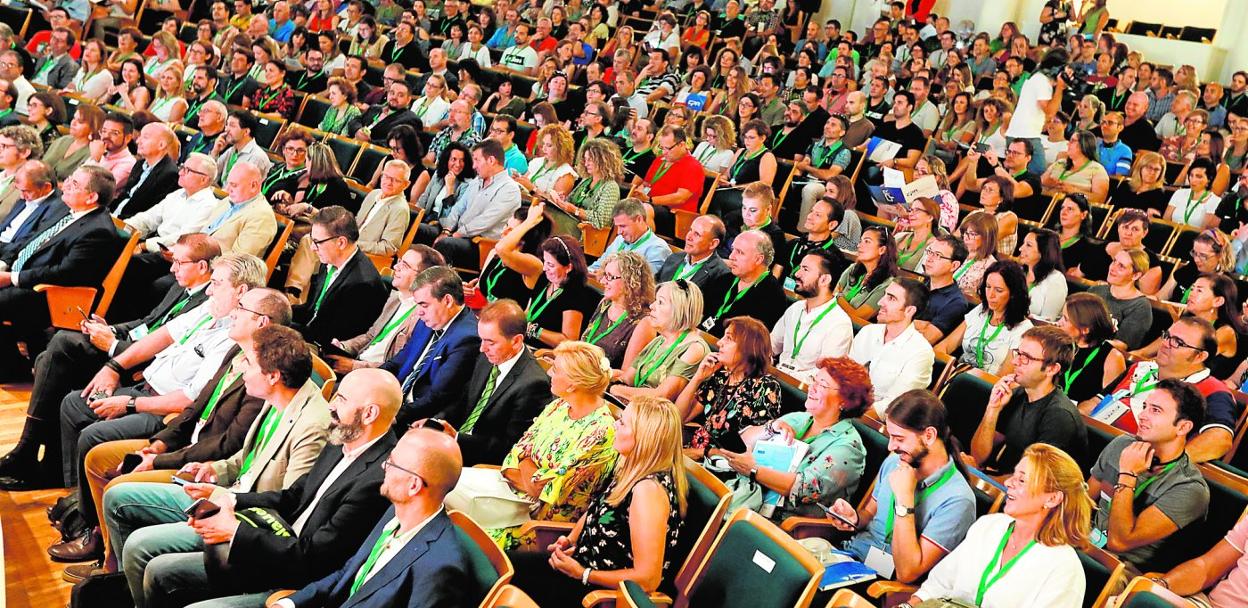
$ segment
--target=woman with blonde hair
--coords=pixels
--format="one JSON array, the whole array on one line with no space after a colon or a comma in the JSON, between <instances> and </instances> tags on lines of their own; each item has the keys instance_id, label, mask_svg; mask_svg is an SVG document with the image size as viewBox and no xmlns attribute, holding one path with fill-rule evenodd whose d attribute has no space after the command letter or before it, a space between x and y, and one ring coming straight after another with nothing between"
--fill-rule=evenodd
<instances>
[{"instance_id":1,"label":"woman with blonde hair","mask_svg":"<svg viewBox=\"0 0 1248 608\"><path fill-rule=\"evenodd\" d=\"M629 54L629 65L631 65L636 61L637 55L637 45L634 43L635 33L634 29L628 25L623 25L617 30L615 35L607 42L598 55L601 57L613 57L615 52L619 50L626 50Z\"/></svg>"},{"instance_id":2,"label":"woman with blonde hair","mask_svg":"<svg viewBox=\"0 0 1248 608\"><path fill-rule=\"evenodd\" d=\"M640 351L655 338L656 329L649 315L650 304L655 300L655 284L653 274L646 260L637 253L629 251L616 251L605 256L600 275L603 297L596 309L586 322L586 327L580 339L603 348L614 369L622 369L632 365Z\"/></svg>"},{"instance_id":3,"label":"woman with blonde hair","mask_svg":"<svg viewBox=\"0 0 1248 608\"><path fill-rule=\"evenodd\" d=\"M964 218L959 229L960 235L968 251L968 257L954 274L955 280L964 294L972 295L977 294L985 272L989 266L996 262L997 236L998 225L994 216L982 211L975 211Z\"/></svg>"},{"instance_id":4,"label":"woman with blonde hair","mask_svg":"<svg viewBox=\"0 0 1248 608\"><path fill-rule=\"evenodd\" d=\"M92 102L99 102L106 96L114 84L113 75L107 68L105 61L107 48L101 40L91 39L82 44L82 58L79 69L69 85L65 90L82 96Z\"/></svg>"},{"instance_id":5,"label":"woman with blonde hair","mask_svg":"<svg viewBox=\"0 0 1248 608\"><path fill-rule=\"evenodd\" d=\"M555 348L553 361L547 372L551 380L551 392L555 398L535 419L503 461L500 473L518 495L532 501L531 518L538 520L568 522L577 521L610 480L619 454L613 446L616 425L611 406L602 398L611 378L610 366L601 348L583 342L565 341ZM518 534L518 528L499 528L488 531L503 549L515 549L533 540Z\"/></svg>"},{"instance_id":6,"label":"woman with blonde hair","mask_svg":"<svg viewBox=\"0 0 1248 608\"><path fill-rule=\"evenodd\" d=\"M624 168L618 145L605 138L590 138L582 146L576 168L578 174L583 176L565 198L557 189L551 192L551 202L561 210L578 220L588 222L596 228L602 229L611 226L613 208L620 199L620 189L619 182L623 180ZM579 237L579 227L575 235Z\"/></svg>"},{"instance_id":7,"label":"woman with blonde hair","mask_svg":"<svg viewBox=\"0 0 1248 608\"><path fill-rule=\"evenodd\" d=\"M1076 549L1088 541L1092 506L1080 467L1068 454L1048 444L1036 443L1027 448L1011 476L1006 480L1007 498L1002 512L981 517L969 529L963 542L932 569L927 579L909 600L915 604L927 600L946 600L988 608L1080 608L1085 590L1084 572Z\"/></svg>"},{"instance_id":8,"label":"woman with blonde hair","mask_svg":"<svg viewBox=\"0 0 1248 608\"><path fill-rule=\"evenodd\" d=\"M154 54L145 64L143 70L145 75L150 78L157 78L167 66L176 61L180 61L180 47L176 38L168 32L162 30L153 35L151 45ZM178 73L179 81L181 78L181 72Z\"/></svg>"},{"instance_id":9,"label":"woman with blonde hair","mask_svg":"<svg viewBox=\"0 0 1248 608\"><path fill-rule=\"evenodd\" d=\"M556 192L565 197L570 194L576 182L576 171L573 167L575 148L570 131L560 123L543 125L537 134L536 156L529 162L528 171L524 174L513 174L513 179L528 193L541 195Z\"/></svg>"},{"instance_id":10,"label":"woman with blonde hair","mask_svg":"<svg viewBox=\"0 0 1248 608\"><path fill-rule=\"evenodd\" d=\"M173 61L161 70L156 78L157 85L156 94L148 109L153 114L162 121L168 123L180 123L188 108L182 76L183 67L180 61Z\"/></svg>"},{"instance_id":11,"label":"woman with blonde hair","mask_svg":"<svg viewBox=\"0 0 1248 608\"><path fill-rule=\"evenodd\" d=\"M703 139L694 149L693 154L706 170L718 173L730 166L735 156L735 148L737 137L735 127L730 119L723 115L715 114L704 119L702 127Z\"/></svg>"},{"instance_id":12,"label":"woman with blonde hair","mask_svg":"<svg viewBox=\"0 0 1248 608\"><path fill-rule=\"evenodd\" d=\"M671 401L645 396L632 402L614 425L614 448L620 455L609 487L595 496L573 529L545 549L549 552L512 552L509 556L516 568L514 583L523 588L542 606L576 606L589 588L615 589L623 580L636 581L646 593L666 588L676 564L667 553L675 548L687 505L688 486L680 446L682 424ZM692 529L684 534L697 534Z\"/></svg>"},{"instance_id":13,"label":"woman with blonde hair","mask_svg":"<svg viewBox=\"0 0 1248 608\"><path fill-rule=\"evenodd\" d=\"M1147 213L1149 217L1161 217L1172 195L1164 190L1166 162L1159 153L1151 151L1140 151L1137 155L1128 178L1115 184L1110 196L1111 203L1116 207L1125 207L1138 209Z\"/></svg>"},{"instance_id":14,"label":"woman with blonde hair","mask_svg":"<svg viewBox=\"0 0 1248 608\"><path fill-rule=\"evenodd\" d=\"M698 324L703 317L703 294L696 284L683 280L659 284L654 302L650 307L649 319L658 333L639 353L632 364L612 373L613 380L619 383L610 388L611 395L626 401L642 396L659 396L674 400L690 380L704 357L710 353L710 348L699 331Z\"/></svg>"},{"instance_id":15,"label":"woman with blonde hair","mask_svg":"<svg viewBox=\"0 0 1248 608\"><path fill-rule=\"evenodd\" d=\"M1116 329L1113 339L1128 350L1133 350L1143 346L1143 340L1152 324L1152 308L1147 297L1137 285L1150 269L1150 257L1142 248L1120 248L1113 256L1109 266L1105 284L1099 284L1089 288L1088 293L1101 297L1106 303L1116 324Z\"/></svg>"}]
</instances>

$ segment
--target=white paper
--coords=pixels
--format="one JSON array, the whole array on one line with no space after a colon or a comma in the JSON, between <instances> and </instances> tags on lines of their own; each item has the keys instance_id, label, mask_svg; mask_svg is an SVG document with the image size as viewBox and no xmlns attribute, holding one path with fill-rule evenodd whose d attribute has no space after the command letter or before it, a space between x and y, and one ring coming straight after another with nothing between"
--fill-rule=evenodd
<instances>
[{"instance_id":1,"label":"white paper","mask_svg":"<svg viewBox=\"0 0 1248 608\"><path fill-rule=\"evenodd\" d=\"M768 573L772 572L776 563L773 559L767 556L760 551L756 550L752 559L753 562Z\"/></svg>"}]
</instances>

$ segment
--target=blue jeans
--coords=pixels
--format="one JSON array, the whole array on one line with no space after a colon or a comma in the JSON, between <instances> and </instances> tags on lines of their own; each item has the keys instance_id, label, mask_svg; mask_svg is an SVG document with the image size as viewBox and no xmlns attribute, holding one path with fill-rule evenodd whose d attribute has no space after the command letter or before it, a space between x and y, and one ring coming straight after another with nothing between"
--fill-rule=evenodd
<instances>
[{"instance_id":1,"label":"blue jeans","mask_svg":"<svg viewBox=\"0 0 1248 608\"><path fill-rule=\"evenodd\" d=\"M200 551L203 546L201 538L186 524L188 517L183 511L194 502L183 489L173 484L143 483L125 483L107 490L104 495L104 515L113 551L126 578L137 608L145 608L144 574L147 564L152 558L166 553Z\"/></svg>"},{"instance_id":2,"label":"blue jeans","mask_svg":"<svg viewBox=\"0 0 1248 608\"><path fill-rule=\"evenodd\" d=\"M1037 177L1043 175L1047 167L1045 160L1045 156L1044 149L1041 138L1007 138L1007 145L1016 141L1024 141L1028 146L1031 153L1031 159L1027 167L1027 171Z\"/></svg>"}]
</instances>

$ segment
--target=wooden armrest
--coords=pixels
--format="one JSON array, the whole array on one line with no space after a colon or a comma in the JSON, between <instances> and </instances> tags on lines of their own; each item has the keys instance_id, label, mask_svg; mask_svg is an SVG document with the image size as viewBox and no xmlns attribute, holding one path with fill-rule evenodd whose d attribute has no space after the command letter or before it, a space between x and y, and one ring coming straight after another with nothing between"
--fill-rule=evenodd
<instances>
[{"instance_id":1,"label":"wooden armrest","mask_svg":"<svg viewBox=\"0 0 1248 608\"><path fill-rule=\"evenodd\" d=\"M583 608L610 608L623 605L619 590L610 590L602 589L593 591L585 595L582 601ZM647 595L651 602L657 605L668 606L672 605L673 599L663 593L653 592Z\"/></svg>"},{"instance_id":2,"label":"wooden armrest","mask_svg":"<svg viewBox=\"0 0 1248 608\"><path fill-rule=\"evenodd\" d=\"M1137 577L1132 580L1118 597L1118 603L1124 603L1133 596L1148 593L1176 608L1186 608L1192 606L1190 602L1149 578Z\"/></svg>"},{"instance_id":3,"label":"wooden armrest","mask_svg":"<svg viewBox=\"0 0 1248 608\"><path fill-rule=\"evenodd\" d=\"M900 593L913 594L918 588L917 586L903 583L896 581L876 581L868 587L868 595L872 598L877 599L887 594Z\"/></svg>"},{"instance_id":4,"label":"wooden armrest","mask_svg":"<svg viewBox=\"0 0 1248 608\"><path fill-rule=\"evenodd\" d=\"M535 538L535 545L538 549L543 551L557 540L559 536L568 534L576 525L571 522L558 522L539 520L533 520L521 524L517 536L526 537L531 533Z\"/></svg>"},{"instance_id":5,"label":"wooden armrest","mask_svg":"<svg viewBox=\"0 0 1248 608\"><path fill-rule=\"evenodd\" d=\"M267 606L271 606L281 599L284 599L294 594L297 590L285 589L273 592L266 600L265 605Z\"/></svg>"},{"instance_id":6,"label":"wooden armrest","mask_svg":"<svg viewBox=\"0 0 1248 608\"><path fill-rule=\"evenodd\" d=\"M834 527L830 519L825 518L803 517L796 516L787 518L781 523L781 529L789 533L793 538L798 539L817 537L831 540L834 536L845 533Z\"/></svg>"},{"instance_id":7,"label":"wooden armrest","mask_svg":"<svg viewBox=\"0 0 1248 608\"><path fill-rule=\"evenodd\" d=\"M39 284L34 287L35 292L46 294L52 326L63 329L78 329L83 316L80 310L89 314L93 309L94 301L99 289L92 287L71 287L46 284Z\"/></svg>"},{"instance_id":8,"label":"wooden armrest","mask_svg":"<svg viewBox=\"0 0 1248 608\"><path fill-rule=\"evenodd\" d=\"M501 465L485 464L477 464L472 467L475 468L488 469L501 470Z\"/></svg>"}]
</instances>

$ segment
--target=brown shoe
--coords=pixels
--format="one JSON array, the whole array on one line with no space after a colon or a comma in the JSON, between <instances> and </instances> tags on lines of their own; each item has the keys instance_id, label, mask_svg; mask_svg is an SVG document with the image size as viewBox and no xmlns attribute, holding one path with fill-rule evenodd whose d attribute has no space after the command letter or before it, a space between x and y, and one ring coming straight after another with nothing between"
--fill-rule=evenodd
<instances>
[{"instance_id":1,"label":"brown shoe","mask_svg":"<svg viewBox=\"0 0 1248 608\"><path fill-rule=\"evenodd\" d=\"M104 546L100 528L96 527L85 532L80 536L72 540L60 543L49 547L48 553L54 561L63 562L91 562L103 560Z\"/></svg>"},{"instance_id":2,"label":"brown shoe","mask_svg":"<svg viewBox=\"0 0 1248 608\"><path fill-rule=\"evenodd\" d=\"M90 562L92 563L77 564L69 566L63 571L62 576L63 580L72 584L80 581L91 575L105 573L106 571L102 566L102 562Z\"/></svg>"}]
</instances>

